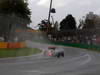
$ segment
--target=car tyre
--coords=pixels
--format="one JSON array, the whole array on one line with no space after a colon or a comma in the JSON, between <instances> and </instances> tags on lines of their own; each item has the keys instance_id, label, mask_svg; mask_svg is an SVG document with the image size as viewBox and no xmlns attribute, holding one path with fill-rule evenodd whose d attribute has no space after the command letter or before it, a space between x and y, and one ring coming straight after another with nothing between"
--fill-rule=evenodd
<instances>
[{"instance_id":1,"label":"car tyre","mask_svg":"<svg viewBox=\"0 0 100 75\"><path fill-rule=\"evenodd\" d=\"M60 58L60 53L58 53L57 56L57 58Z\"/></svg>"},{"instance_id":2,"label":"car tyre","mask_svg":"<svg viewBox=\"0 0 100 75\"><path fill-rule=\"evenodd\" d=\"M64 53L62 51L61 56L64 57Z\"/></svg>"}]
</instances>

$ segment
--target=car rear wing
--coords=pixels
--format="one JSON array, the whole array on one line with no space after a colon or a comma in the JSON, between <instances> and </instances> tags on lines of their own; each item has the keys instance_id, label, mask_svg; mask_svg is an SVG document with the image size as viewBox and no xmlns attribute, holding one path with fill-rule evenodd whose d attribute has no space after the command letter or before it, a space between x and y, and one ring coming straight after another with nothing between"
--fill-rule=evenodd
<instances>
[{"instance_id":1,"label":"car rear wing","mask_svg":"<svg viewBox=\"0 0 100 75\"><path fill-rule=\"evenodd\" d=\"M55 47L48 47L48 49L52 49L55 50L57 48Z\"/></svg>"}]
</instances>

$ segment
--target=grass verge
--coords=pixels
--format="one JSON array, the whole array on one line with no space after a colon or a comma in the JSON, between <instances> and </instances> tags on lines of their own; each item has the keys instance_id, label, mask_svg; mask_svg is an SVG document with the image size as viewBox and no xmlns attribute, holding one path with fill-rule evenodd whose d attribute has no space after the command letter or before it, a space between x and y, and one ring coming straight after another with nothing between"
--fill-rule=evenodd
<instances>
[{"instance_id":1,"label":"grass verge","mask_svg":"<svg viewBox=\"0 0 100 75\"><path fill-rule=\"evenodd\" d=\"M0 49L0 58L13 57L23 56L27 56L35 54L42 52L42 50L35 48L18 48L14 49Z\"/></svg>"},{"instance_id":2,"label":"grass verge","mask_svg":"<svg viewBox=\"0 0 100 75\"><path fill-rule=\"evenodd\" d=\"M82 44L73 43L69 44L65 43L67 44L63 43L54 43L52 44L59 45L66 46L79 48L86 49L88 50L100 52L100 46L94 45Z\"/></svg>"},{"instance_id":3,"label":"grass verge","mask_svg":"<svg viewBox=\"0 0 100 75\"><path fill-rule=\"evenodd\" d=\"M59 42L47 41L43 42L45 41L34 41L36 42L45 43L55 45L66 46L79 48L86 49L91 51L95 51L100 52L100 45L96 46L98 45L91 45L85 44L73 43L65 43Z\"/></svg>"}]
</instances>

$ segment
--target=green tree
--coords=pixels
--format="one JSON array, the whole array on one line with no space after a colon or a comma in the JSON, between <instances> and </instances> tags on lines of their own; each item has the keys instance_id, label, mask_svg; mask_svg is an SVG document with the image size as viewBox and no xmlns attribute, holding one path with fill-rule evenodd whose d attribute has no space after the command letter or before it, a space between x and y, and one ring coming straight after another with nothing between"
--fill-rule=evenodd
<instances>
[{"instance_id":1,"label":"green tree","mask_svg":"<svg viewBox=\"0 0 100 75\"><path fill-rule=\"evenodd\" d=\"M19 17L27 20L29 24L31 22L30 17L31 13L29 7L28 9L28 4L26 0L1 0L0 3L0 14L3 14L10 15L14 14Z\"/></svg>"},{"instance_id":2,"label":"green tree","mask_svg":"<svg viewBox=\"0 0 100 75\"><path fill-rule=\"evenodd\" d=\"M53 31L58 31L58 27L59 25L58 21L56 21L53 28L55 30Z\"/></svg>"},{"instance_id":3,"label":"green tree","mask_svg":"<svg viewBox=\"0 0 100 75\"><path fill-rule=\"evenodd\" d=\"M84 19L85 20L81 20L79 26L80 27L81 27L80 31L81 29L81 34L79 35L83 36L80 38L84 40L82 41L89 44L91 44L94 42L92 41L94 34L95 36L97 32L96 31L97 25L99 25L100 25L100 24L98 24L99 22L99 16L93 13L94 12L89 12L88 15L87 13Z\"/></svg>"},{"instance_id":4,"label":"green tree","mask_svg":"<svg viewBox=\"0 0 100 75\"><path fill-rule=\"evenodd\" d=\"M94 12L89 12L89 14L87 14L85 19L84 20L82 29L85 30L91 30L95 29L96 19L96 14L92 13Z\"/></svg>"},{"instance_id":5,"label":"green tree","mask_svg":"<svg viewBox=\"0 0 100 75\"><path fill-rule=\"evenodd\" d=\"M77 30L75 18L70 14L68 15L67 15L65 19L63 19L60 23L60 29L62 36L62 37L66 37L66 38L70 37L72 41L73 40L74 40L75 35L76 37L76 28ZM67 38L67 40L68 40L68 39Z\"/></svg>"},{"instance_id":6,"label":"green tree","mask_svg":"<svg viewBox=\"0 0 100 75\"><path fill-rule=\"evenodd\" d=\"M47 31L48 23L48 21L46 20L42 20L40 24L38 24L39 28L39 30L43 31Z\"/></svg>"},{"instance_id":7,"label":"green tree","mask_svg":"<svg viewBox=\"0 0 100 75\"><path fill-rule=\"evenodd\" d=\"M39 30L44 31L48 33L49 32L53 30L51 29L53 29L51 25L53 25L47 21L49 20L44 19L44 21L43 19L39 25L38 23L39 29Z\"/></svg>"},{"instance_id":8,"label":"green tree","mask_svg":"<svg viewBox=\"0 0 100 75\"><path fill-rule=\"evenodd\" d=\"M76 28L76 22L74 17L70 14L68 15L67 15L65 19L63 19L60 23L60 29L61 31L72 30L76 30L77 26Z\"/></svg>"},{"instance_id":9,"label":"green tree","mask_svg":"<svg viewBox=\"0 0 100 75\"><path fill-rule=\"evenodd\" d=\"M84 25L82 29L87 30L94 29L95 26L94 23L95 20L93 19L87 19L86 17Z\"/></svg>"},{"instance_id":10,"label":"green tree","mask_svg":"<svg viewBox=\"0 0 100 75\"><path fill-rule=\"evenodd\" d=\"M0 24L1 22L0 27L0 31L2 31L2 36L4 37L5 41L8 41L9 40L8 36L10 36L10 32L15 25L26 26L27 28L27 24L28 26L31 22L31 18L30 20L31 14L29 7L28 9L28 4L27 0L0 0ZM1 30L4 29L6 30Z\"/></svg>"}]
</instances>

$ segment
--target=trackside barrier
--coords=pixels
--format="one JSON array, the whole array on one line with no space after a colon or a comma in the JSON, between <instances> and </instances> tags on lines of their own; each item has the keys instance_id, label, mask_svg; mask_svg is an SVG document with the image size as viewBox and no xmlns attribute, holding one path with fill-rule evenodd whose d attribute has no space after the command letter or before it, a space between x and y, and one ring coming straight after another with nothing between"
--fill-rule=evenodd
<instances>
[{"instance_id":1,"label":"trackside barrier","mask_svg":"<svg viewBox=\"0 0 100 75\"><path fill-rule=\"evenodd\" d=\"M8 43L8 47L6 48L20 48L20 43Z\"/></svg>"},{"instance_id":2,"label":"trackside barrier","mask_svg":"<svg viewBox=\"0 0 100 75\"><path fill-rule=\"evenodd\" d=\"M25 42L21 42L20 44L20 48L22 48L26 47L26 46Z\"/></svg>"},{"instance_id":3,"label":"trackside barrier","mask_svg":"<svg viewBox=\"0 0 100 75\"><path fill-rule=\"evenodd\" d=\"M27 45L23 42L11 43L4 42L0 42L0 48L25 48L26 46Z\"/></svg>"},{"instance_id":4,"label":"trackside barrier","mask_svg":"<svg viewBox=\"0 0 100 75\"><path fill-rule=\"evenodd\" d=\"M0 48L7 48L8 43L6 42L0 42Z\"/></svg>"}]
</instances>

